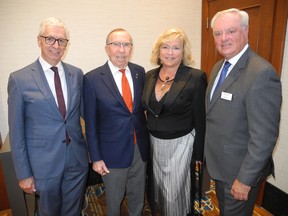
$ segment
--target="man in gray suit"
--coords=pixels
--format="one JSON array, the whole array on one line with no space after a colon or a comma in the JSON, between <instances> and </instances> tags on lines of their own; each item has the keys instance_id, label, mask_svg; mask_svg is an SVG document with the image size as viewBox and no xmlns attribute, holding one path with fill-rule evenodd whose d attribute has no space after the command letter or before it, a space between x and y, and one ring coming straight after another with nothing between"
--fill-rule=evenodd
<instances>
[{"instance_id":1,"label":"man in gray suit","mask_svg":"<svg viewBox=\"0 0 288 216\"><path fill-rule=\"evenodd\" d=\"M33 63L18 71L11 73L8 85L8 103L10 138L13 161L17 177L19 181L19 186L27 193L35 193L39 195L38 208L38 216L47 216L79 216L80 214L88 169L88 160L86 144L82 134L80 123L83 71L80 69L61 61L66 49L68 43L69 35L67 28L61 20L54 18L48 18L41 23L39 34L37 38L39 46L41 50L41 56Z\"/></svg>"},{"instance_id":2,"label":"man in gray suit","mask_svg":"<svg viewBox=\"0 0 288 216\"><path fill-rule=\"evenodd\" d=\"M221 215L230 216L247 216L252 215L254 204L256 200L261 181L273 172L273 168L272 153L278 137L280 116L280 110L282 98L281 93L281 84L278 76L273 67L265 60L252 51L248 44L248 22L249 18L246 12L235 9L230 9L216 13L211 22L215 45L218 51L224 58L224 59L216 63L212 71L206 95L206 108L207 118L206 123L205 154L208 170L211 176L215 180L216 186L216 191ZM225 79L222 84L217 84L223 72Z\"/></svg>"}]
</instances>

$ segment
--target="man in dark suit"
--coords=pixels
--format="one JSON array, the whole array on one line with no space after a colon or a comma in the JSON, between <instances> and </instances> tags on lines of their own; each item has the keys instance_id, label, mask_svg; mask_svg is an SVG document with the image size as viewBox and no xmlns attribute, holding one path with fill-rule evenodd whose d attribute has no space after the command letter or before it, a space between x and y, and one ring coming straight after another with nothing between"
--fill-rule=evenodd
<instances>
[{"instance_id":1,"label":"man in dark suit","mask_svg":"<svg viewBox=\"0 0 288 216\"><path fill-rule=\"evenodd\" d=\"M216 186L216 191L221 215L234 216L247 216L252 215L254 206L258 193L261 181L273 172L273 168L272 153L278 137L280 116L280 110L282 98L281 93L281 84L278 76L273 67L265 60L252 51L248 44L248 22L249 18L246 12L235 9L229 9L217 13L211 21L215 45L218 51L224 58L224 59L216 63L212 71L206 95L206 111L207 115L205 145L205 153L208 170L211 176L215 180ZM222 84L217 85L220 78L222 69L226 61L230 62L225 64L229 66L226 76L226 78Z\"/></svg>"},{"instance_id":2,"label":"man in dark suit","mask_svg":"<svg viewBox=\"0 0 288 216\"><path fill-rule=\"evenodd\" d=\"M66 49L68 43L69 35L67 28L61 20L54 18L48 18L41 23L39 34L37 38L39 46L41 50L41 56L33 63L11 74L9 78L8 89L8 103L10 139L13 160L17 177L19 180L19 186L27 193L36 193L40 197L38 203L38 215L41 216L79 216L81 210L88 168L88 158L87 147L82 134L80 123L82 87L83 73L80 69L61 61Z\"/></svg>"},{"instance_id":3,"label":"man in dark suit","mask_svg":"<svg viewBox=\"0 0 288 216\"><path fill-rule=\"evenodd\" d=\"M148 155L149 141L147 132L145 126L145 118L143 108L141 102L141 95L145 77L145 72L143 67L129 62L132 51L133 43L131 36L125 29L115 29L107 35L105 49L109 59L105 64L86 74L85 73L83 86L84 92L84 99L85 121L86 135L90 153L90 157L93 163L93 169L102 176L105 186L107 213L108 216L115 216L120 215L120 208L125 192L128 203L128 211L130 216L140 216L143 208L146 173L146 162ZM126 104L126 90L122 88L127 85L127 80L129 84L128 88L131 105ZM124 84L124 76L127 78Z\"/></svg>"}]
</instances>

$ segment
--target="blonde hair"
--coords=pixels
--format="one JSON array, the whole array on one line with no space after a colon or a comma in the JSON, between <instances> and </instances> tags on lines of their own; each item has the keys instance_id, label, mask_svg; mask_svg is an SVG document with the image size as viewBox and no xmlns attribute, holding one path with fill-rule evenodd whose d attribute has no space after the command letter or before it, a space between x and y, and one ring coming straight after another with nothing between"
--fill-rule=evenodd
<instances>
[{"instance_id":1,"label":"blonde hair","mask_svg":"<svg viewBox=\"0 0 288 216\"><path fill-rule=\"evenodd\" d=\"M160 48L163 44L164 43L178 39L180 39L183 44L183 57L181 61L182 64L186 65L190 65L195 62L192 56L190 42L187 36L183 30L179 28L172 28L163 32L158 38L154 44L152 50L150 61L153 65L161 65L161 61L159 57L160 49Z\"/></svg>"}]
</instances>

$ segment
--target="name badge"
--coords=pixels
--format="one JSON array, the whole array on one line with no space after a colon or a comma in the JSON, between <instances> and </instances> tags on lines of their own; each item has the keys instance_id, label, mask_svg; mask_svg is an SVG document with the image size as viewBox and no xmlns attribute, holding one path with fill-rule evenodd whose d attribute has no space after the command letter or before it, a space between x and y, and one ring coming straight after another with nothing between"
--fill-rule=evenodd
<instances>
[{"instance_id":1,"label":"name badge","mask_svg":"<svg viewBox=\"0 0 288 216\"><path fill-rule=\"evenodd\" d=\"M232 99L232 94L231 93L223 92L221 94L221 99L227 100L231 101Z\"/></svg>"}]
</instances>

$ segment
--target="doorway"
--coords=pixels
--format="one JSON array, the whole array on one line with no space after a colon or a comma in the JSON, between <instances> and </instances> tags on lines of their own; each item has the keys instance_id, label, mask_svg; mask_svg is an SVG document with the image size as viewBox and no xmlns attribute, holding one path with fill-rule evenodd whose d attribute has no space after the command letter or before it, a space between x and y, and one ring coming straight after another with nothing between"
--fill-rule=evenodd
<instances>
[{"instance_id":1,"label":"doorway","mask_svg":"<svg viewBox=\"0 0 288 216\"><path fill-rule=\"evenodd\" d=\"M210 24L212 17L219 11L230 8L237 8L246 11L249 15L249 45L254 51L267 60L273 65L280 77L281 74L285 39L287 18L288 2L287 0L243 0L239 1L231 0L202 0L202 31L201 64L201 69L205 71L209 77L211 71L215 63L223 58L217 53L214 45L214 41Z\"/></svg>"}]
</instances>

